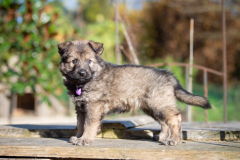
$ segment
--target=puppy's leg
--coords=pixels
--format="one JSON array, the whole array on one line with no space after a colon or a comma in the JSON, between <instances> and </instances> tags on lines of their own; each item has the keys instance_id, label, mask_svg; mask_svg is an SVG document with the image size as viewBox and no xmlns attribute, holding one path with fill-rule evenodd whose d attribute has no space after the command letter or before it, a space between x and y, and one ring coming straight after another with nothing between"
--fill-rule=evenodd
<instances>
[{"instance_id":1,"label":"puppy's leg","mask_svg":"<svg viewBox=\"0 0 240 160\"><path fill-rule=\"evenodd\" d=\"M181 124L181 114L179 113L176 114L168 118L167 119L167 124L168 124L170 129L171 135L170 139L165 140L164 143L166 145L177 145L181 138L182 129Z\"/></svg>"},{"instance_id":2,"label":"puppy's leg","mask_svg":"<svg viewBox=\"0 0 240 160\"><path fill-rule=\"evenodd\" d=\"M170 85L172 84L166 84L166 86L164 87L159 88L158 93L157 95L161 95L161 97L151 97L149 104L153 109L154 111L154 113L159 113L161 120L165 122L163 129L167 131L166 127L167 128L165 124L167 124L169 128L170 132L169 134L171 135L169 139L168 137L165 141L162 142L166 145L177 145L181 137L181 115L178 110L177 107L174 91L174 88ZM163 131L163 133L164 134L160 133L161 137L163 134L164 139L166 136ZM156 105L150 105L151 103Z\"/></svg>"},{"instance_id":3,"label":"puppy's leg","mask_svg":"<svg viewBox=\"0 0 240 160\"><path fill-rule=\"evenodd\" d=\"M77 143L77 139L81 137L83 135L84 129L85 117L84 113L80 112L77 112L77 134L76 136L72 136L69 140L70 143L75 143L73 144Z\"/></svg>"},{"instance_id":4,"label":"puppy's leg","mask_svg":"<svg viewBox=\"0 0 240 160\"><path fill-rule=\"evenodd\" d=\"M154 135L153 139L158 141L162 141L162 142L166 140L169 136L169 126L163 121L160 120L158 121L161 126L161 133L160 131L159 135Z\"/></svg>"},{"instance_id":5,"label":"puppy's leg","mask_svg":"<svg viewBox=\"0 0 240 160\"><path fill-rule=\"evenodd\" d=\"M86 114L84 126L84 132L81 138L78 138L76 143L74 144L79 145L90 145L96 136L99 128L104 117L104 114L101 107L99 106L93 105L89 106Z\"/></svg>"},{"instance_id":6,"label":"puppy's leg","mask_svg":"<svg viewBox=\"0 0 240 160\"><path fill-rule=\"evenodd\" d=\"M154 108L149 105L150 106L146 106L143 108L142 109L145 113L154 118L161 126L161 131L159 135L155 135L153 136L153 140L161 141L165 141L169 136L169 128L168 124L165 123L165 118L161 110L156 107Z\"/></svg>"}]
</instances>

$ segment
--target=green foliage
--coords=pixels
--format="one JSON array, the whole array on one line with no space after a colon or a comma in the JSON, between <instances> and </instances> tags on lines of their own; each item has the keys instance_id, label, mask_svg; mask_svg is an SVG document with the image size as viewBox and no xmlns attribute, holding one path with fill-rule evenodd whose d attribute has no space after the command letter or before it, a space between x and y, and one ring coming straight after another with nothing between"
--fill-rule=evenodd
<instances>
[{"instance_id":1,"label":"green foliage","mask_svg":"<svg viewBox=\"0 0 240 160\"><path fill-rule=\"evenodd\" d=\"M2 83L8 86L14 92L22 94L24 93L26 87L30 87L34 93L38 83L47 93L56 93L57 90L63 90L63 87L60 73L58 70L58 65L60 58L57 52L57 44L59 44L57 37L64 37L60 41L64 41L69 38L72 38L72 35L75 30L68 22L68 18L63 16L63 12L60 3L56 1L50 3L43 1L38 1L32 0L20 2L13 0L3 0L0 4L0 10L1 14L0 21L0 71L0 79Z\"/></svg>"},{"instance_id":2,"label":"green foliage","mask_svg":"<svg viewBox=\"0 0 240 160\"><path fill-rule=\"evenodd\" d=\"M31 89L34 94L36 91L36 85L40 86L48 93L54 94L67 102L66 90L62 82L61 74L58 69L58 65L60 60L60 56L57 52L57 44L70 40L81 39L86 39L104 43L104 48L103 59L107 61L115 63L115 25L112 19L114 14L114 9L111 1L107 0L100 1L94 0L87 1L79 0L79 10L78 14L83 16L82 22L86 24L79 28L76 17L72 17L75 13L64 9L61 1L52 1L30 0L23 1L9 0L2 0L0 4L0 11L1 15L0 20L0 75L0 79L1 83L9 87L14 92L21 94L25 92L26 88ZM46 95L41 94L43 101L47 101ZM120 43L124 37L120 36Z\"/></svg>"},{"instance_id":3,"label":"green foliage","mask_svg":"<svg viewBox=\"0 0 240 160\"><path fill-rule=\"evenodd\" d=\"M115 45L116 41L115 34L115 23L111 20L105 20L105 21L97 23L92 23L87 25L85 34L82 36L87 39L97 41L95 42L100 42L104 44L104 51L102 55L102 58L106 61L113 63L116 63L115 52ZM120 44L123 39L123 37L121 36L119 38ZM121 34L121 32L119 33Z\"/></svg>"},{"instance_id":4,"label":"green foliage","mask_svg":"<svg viewBox=\"0 0 240 160\"><path fill-rule=\"evenodd\" d=\"M114 14L113 6L109 0L100 0L102 1L96 0L79 0L79 4L80 4L82 10L82 14L84 19L86 23L92 23L111 19Z\"/></svg>"},{"instance_id":5,"label":"green foliage","mask_svg":"<svg viewBox=\"0 0 240 160\"><path fill-rule=\"evenodd\" d=\"M84 31L81 35L84 39L93 40L104 44L104 51L102 55L102 56L105 61L110 61L108 62L116 63L115 52L115 45L116 41L115 34L115 23L113 20L114 13L114 9L112 4L111 1L107 0L100 0L102 1L95 0L91 0L87 1L83 0L79 0L80 5L82 12L83 17L86 24ZM123 40L122 31L120 31L120 36L119 38L120 44ZM121 28L120 25L119 28Z\"/></svg>"}]
</instances>

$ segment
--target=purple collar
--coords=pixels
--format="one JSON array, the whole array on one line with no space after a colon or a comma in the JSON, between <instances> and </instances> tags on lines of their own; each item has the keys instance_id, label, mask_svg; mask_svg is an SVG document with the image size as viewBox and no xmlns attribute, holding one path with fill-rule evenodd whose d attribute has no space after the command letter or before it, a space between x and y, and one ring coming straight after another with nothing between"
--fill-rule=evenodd
<instances>
[{"instance_id":1,"label":"purple collar","mask_svg":"<svg viewBox=\"0 0 240 160\"><path fill-rule=\"evenodd\" d=\"M81 92L81 87L76 86L76 93L77 95L81 95L82 91Z\"/></svg>"}]
</instances>

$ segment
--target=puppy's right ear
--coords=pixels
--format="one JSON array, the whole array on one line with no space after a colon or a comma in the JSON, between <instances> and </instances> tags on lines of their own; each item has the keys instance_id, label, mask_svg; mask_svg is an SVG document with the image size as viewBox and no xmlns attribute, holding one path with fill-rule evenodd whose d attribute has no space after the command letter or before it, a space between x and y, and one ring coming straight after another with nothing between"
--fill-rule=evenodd
<instances>
[{"instance_id":1,"label":"puppy's right ear","mask_svg":"<svg viewBox=\"0 0 240 160\"><path fill-rule=\"evenodd\" d=\"M58 45L58 53L62 56L65 52L65 50L66 52L69 46L72 42L71 41L67 41L67 42L62 43Z\"/></svg>"},{"instance_id":2,"label":"puppy's right ear","mask_svg":"<svg viewBox=\"0 0 240 160\"><path fill-rule=\"evenodd\" d=\"M90 39L89 44L93 50L94 50L96 54L101 55L103 52L104 48L103 47L103 43L101 43L95 42L91 40Z\"/></svg>"}]
</instances>

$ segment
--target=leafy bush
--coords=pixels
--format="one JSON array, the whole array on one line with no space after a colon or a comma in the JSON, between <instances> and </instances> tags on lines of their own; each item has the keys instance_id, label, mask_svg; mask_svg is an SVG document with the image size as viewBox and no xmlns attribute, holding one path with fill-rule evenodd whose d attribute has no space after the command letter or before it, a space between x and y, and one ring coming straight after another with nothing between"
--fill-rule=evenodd
<instances>
[{"instance_id":1,"label":"leafy bush","mask_svg":"<svg viewBox=\"0 0 240 160\"><path fill-rule=\"evenodd\" d=\"M73 39L76 32L80 31L70 24L66 16L64 16L63 10L61 4L57 1L50 2L46 1L41 1L29 0L25 1L7 0L2 0L0 4L0 58L0 79L1 83L8 87L13 92L23 94L26 89L36 92L36 85L40 85L47 93L52 93L60 96L63 92L63 88L62 79L59 71L58 70L58 65L60 58L57 52L57 44L66 40Z\"/></svg>"}]
</instances>

